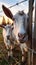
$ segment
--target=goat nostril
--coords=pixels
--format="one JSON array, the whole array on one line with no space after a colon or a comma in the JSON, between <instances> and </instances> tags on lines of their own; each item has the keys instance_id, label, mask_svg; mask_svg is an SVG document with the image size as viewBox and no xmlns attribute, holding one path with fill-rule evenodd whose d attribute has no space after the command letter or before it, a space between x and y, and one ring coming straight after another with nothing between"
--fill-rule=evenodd
<instances>
[{"instance_id":1,"label":"goat nostril","mask_svg":"<svg viewBox=\"0 0 36 65\"><path fill-rule=\"evenodd\" d=\"M19 38L23 38L24 36L24 34L20 34L19 32L18 36Z\"/></svg>"},{"instance_id":2,"label":"goat nostril","mask_svg":"<svg viewBox=\"0 0 36 65\"><path fill-rule=\"evenodd\" d=\"M18 37L22 39L25 38L26 34L27 33L23 34L20 34L19 32Z\"/></svg>"},{"instance_id":3,"label":"goat nostril","mask_svg":"<svg viewBox=\"0 0 36 65\"><path fill-rule=\"evenodd\" d=\"M9 39L9 36L7 36L7 39Z\"/></svg>"},{"instance_id":4,"label":"goat nostril","mask_svg":"<svg viewBox=\"0 0 36 65\"><path fill-rule=\"evenodd\" d=\"M22 34L18 33L18 37L21 37L21 35Z\"/></svg>"}]
</instances>

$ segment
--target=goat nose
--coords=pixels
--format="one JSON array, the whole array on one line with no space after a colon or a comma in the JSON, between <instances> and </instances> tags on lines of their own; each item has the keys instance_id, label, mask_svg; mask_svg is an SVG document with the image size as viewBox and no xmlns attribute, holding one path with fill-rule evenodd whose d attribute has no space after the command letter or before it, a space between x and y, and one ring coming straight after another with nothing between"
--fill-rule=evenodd
<instances>
[{"instance_id":1,"label":"goat nose","mask_svg":"<svg viewBox=\"0 0 36 65\"><path fill-rule=\"evenodd\" d=\"M10 36L7 36L7 38L8 40Z\"/></svg>"},{"instance_id":2,"label":"goat nose","mask_svg":"<svg viewBox=\"0 0 36 65\"><path fill-rule=\"evenodd\" d=\"M23 34L19 33L18 34L19 39L21 39L25 38L26 34L27 33Z\"/></svg>"}]
</instances>

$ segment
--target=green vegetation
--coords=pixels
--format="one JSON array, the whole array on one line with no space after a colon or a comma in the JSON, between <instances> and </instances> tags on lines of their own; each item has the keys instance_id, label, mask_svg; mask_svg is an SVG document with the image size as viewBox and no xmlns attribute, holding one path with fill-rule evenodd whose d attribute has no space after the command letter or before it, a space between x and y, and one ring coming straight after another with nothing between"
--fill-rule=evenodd
<instances>
[{"instance_id":1,"label":"green vegetation","mask_svg":"<svg viewBox=\"0 0 36 65\"><path fill-rule=\"evenodd\" d=\"M0 28L0 34L2 34L2 28Z\"/></svg>"},{"instance_id":2,"label":"green vegetation","mask_svg":"<svg viewBox=\"0 0 36 65\"><path fill-rule=\"evenodd\" d=\"M0 28L0 43L3 42L2 30L2 28Z\"/></svg>"}]
</instances>

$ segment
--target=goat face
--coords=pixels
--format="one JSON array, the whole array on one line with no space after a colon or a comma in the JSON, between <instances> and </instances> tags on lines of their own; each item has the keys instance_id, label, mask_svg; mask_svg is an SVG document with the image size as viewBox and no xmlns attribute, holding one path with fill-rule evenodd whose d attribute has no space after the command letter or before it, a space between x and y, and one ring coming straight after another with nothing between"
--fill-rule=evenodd
<instances>
[{"instance_id":1,"label":"goat face","mask_svg":"<svg viewBox=\"0 0 36 65\"><path fill-rule=\"evenodd\" d=\"M6 31L5 32L5 34L4 37L5 35L8 41L11 37L12 33L11 34L12 30L12 26L8 24L4 27L6 28L2 30Z\"/></svg>"},{"instance_id":2,"label":"goat face","mask_svg":"<svg viewBox=\"0 0 36 65\"><path fill-rule=\"evenodd\" d=\"M13 25L9 24L5 24L7 25L0 25L0 27L4 28L3 29L3 33L1 34L3 34L4 42L7 48L7 45L11 46L10 45L12 39L12 35Z\"/></svg>"},{"instance_id":3,"label":"goat face","mask_svg":"<svg viewBox=\"0 0 36 65\"><path fill-rule=\"evenodd\" d=\"M21 15L18 13L13 17L15 18L14 25L14 33L16 37L17 41L20 41L18 42L23 43L27 41L28 40L27 27L27 16L25 14ZM21 12L22 14L22 11Z\"/></svg>"}]
</instances>

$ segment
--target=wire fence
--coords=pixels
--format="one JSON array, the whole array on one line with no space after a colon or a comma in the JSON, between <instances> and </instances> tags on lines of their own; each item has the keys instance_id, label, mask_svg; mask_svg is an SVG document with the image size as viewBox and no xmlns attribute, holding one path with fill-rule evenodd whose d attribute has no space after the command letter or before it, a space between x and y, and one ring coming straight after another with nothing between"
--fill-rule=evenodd
<instances>
[{"instance_id":1,"label":"wire fence","mask_svg":"<svg viewBox=\"0 0 36 65\"><path fill-rule=\"evenodd\" d=\"M27 1L29 0L24 0L20 2L15 4L8 7L9 8L15 7L17 4L17 6L22 3ZM3 11L0 11L1 14Z\"/></svg>"}]
</instances>

